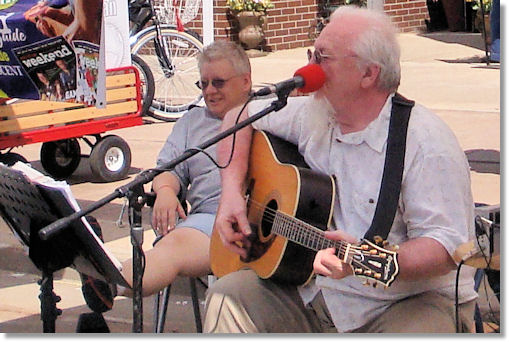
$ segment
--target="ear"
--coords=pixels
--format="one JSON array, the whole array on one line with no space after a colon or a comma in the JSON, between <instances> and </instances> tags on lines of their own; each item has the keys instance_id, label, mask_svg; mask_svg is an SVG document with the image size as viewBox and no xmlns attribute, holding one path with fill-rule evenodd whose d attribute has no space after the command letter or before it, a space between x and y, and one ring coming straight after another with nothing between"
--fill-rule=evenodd
<instances>
[{"instance_id":1,"label":"ear","mask_svg":"<svg viewBox=\"0 0 509 342\"><path fill-rule=\"evenodd\" d=\"M242 75L243 89L243 90L247 92L251 91L252 86L251 73L246 73Z\"/></svg>"},{"instance_id":2,"label":"ear","mask_svg":"<svg viewBox=\"0 0 509 342\"><path fill-rule=\"evenodd\" d=\"M361 80L361 87L364 88L370 88L374 86L377 84L381 69L378 65L374 64L370 64L368 65L367 65Z\"/></svg>"}]
</instances>

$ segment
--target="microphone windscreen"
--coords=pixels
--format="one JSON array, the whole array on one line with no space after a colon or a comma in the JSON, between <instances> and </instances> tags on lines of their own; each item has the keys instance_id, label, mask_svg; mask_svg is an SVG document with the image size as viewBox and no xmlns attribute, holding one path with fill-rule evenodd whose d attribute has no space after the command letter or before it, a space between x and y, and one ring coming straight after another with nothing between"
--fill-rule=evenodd
<instances>
[{"instance_id":1,"label":"microphone windscreen","mask_svg":"<svg viewBox=\"0 0 509 342\"><path fill-rule=\"evenodd\" d=\"M304 93L308 93L316 91L322 87L325 81L326 77L324 72L322 68L317 64L309 64L303 67L302 67L295 72L293 76L301 76L304 80L304 86L297 89Z\"/></svg>"}]
</instances>

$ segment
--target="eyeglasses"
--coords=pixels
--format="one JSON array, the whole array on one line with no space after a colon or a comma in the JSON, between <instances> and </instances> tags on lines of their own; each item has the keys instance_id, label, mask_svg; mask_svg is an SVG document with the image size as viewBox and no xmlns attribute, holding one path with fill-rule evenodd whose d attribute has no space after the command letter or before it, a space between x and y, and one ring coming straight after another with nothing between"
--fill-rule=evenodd
<instances>
[{"instance_id":1,"label":"eyeglasses","mask_svg":"<svg viewBox=\"0 0 509 342\"><path fill-rule=\"evenodd\" d=\"M338 57L334 55L332 55L322 54L319 50L315 50L313 51L310 49L308 49L307 52L308 61L310 61L313 59L316 64L321 64L321 62L328 58L333 58L331 57L340 58L358 58L358 56L353 54L349 55L346 55Z\"/></svg>"},{"instance_id":2,"label":"eyeglasses","mask_svg":"<svg viewBox=\"0 0 509 342\"><path fill-rule=\"evenodd\" d=\"M307 52L308 61L310 61L313 59L316 64L321 64L321 63L324 59L333 57L333 55L322 54L319 50L315 50L313 51L310 49L308 49Z\"/></svg>"},{"instance_id":3,"label":"eyeglasses","mask_svg":"<svg viewBox=\"0 0 509 342\"><path fill-rule=\"evenodd\" d=\"M211 80L212 81L206 80L200 80L195 83L195 84L199 89L204 90L211 84L214 88L219 89L223 88L225 86L226 82L239 75L235 75L227 79L221 79L219 78Z\"/></svg>"}]
</instances>

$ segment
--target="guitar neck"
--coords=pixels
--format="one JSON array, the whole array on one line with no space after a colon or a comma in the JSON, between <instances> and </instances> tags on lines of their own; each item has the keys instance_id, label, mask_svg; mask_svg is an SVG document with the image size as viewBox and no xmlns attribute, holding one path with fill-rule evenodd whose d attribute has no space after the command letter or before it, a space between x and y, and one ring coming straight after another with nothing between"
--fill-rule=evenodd
<instances>
[{"instance_id":1,"label":"guitar neck","mask_svg":"<svg viewBox=\"0 0 509 342\"><path fill-rule=\"evenodd\" d=\"M325 237L324 231L319 229L296 218L287 215L279 211L276 212L272 228L272 232L300 245L312 250L317 251L328 248L336 248L336 255L345 262L350 263L351 259L348 252L350 248L351 244L343 241L337 241L331 240Z\"/></svg>"}]
</instances>

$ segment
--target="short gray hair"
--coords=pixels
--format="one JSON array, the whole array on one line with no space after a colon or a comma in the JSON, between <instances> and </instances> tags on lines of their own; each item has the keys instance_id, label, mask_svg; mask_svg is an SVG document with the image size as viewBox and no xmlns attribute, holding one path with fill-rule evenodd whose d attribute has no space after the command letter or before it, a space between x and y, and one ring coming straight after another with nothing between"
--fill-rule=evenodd
<instances>
[{"instance_id":1,"label":"short gray hair","mask_svg":"<svg viewBox=\"0 0 509 342\"><path fill-rule=\"evenodd\" d=\"M228 60L238 74L251 73L251 67L249 59L243 48L240 45L230 41L224 40L217 40L204 48L198 59L198 66L201 72L202 64L222 59Z\"/></svg>"},{"instance_id":2,"label":"short gray hair","mask_svg":"<svg viewBox=\"0 0 509 342\"><path fill-rule=\"evenodd\" d=\"M331 19L340 21L343 16L353 16L362 18L369 22L364 31L360 33L356 41L352 44L351 48L356 55L360 57L360 65L372 63L378 65L381 69L379 77L378 89L394 92L399 86L401 77L400 56L400 47L397 38L398 29L391 21L388 15L382 12L354 6L341 6L332 14Z\"/></svg>"}]
</instances>

